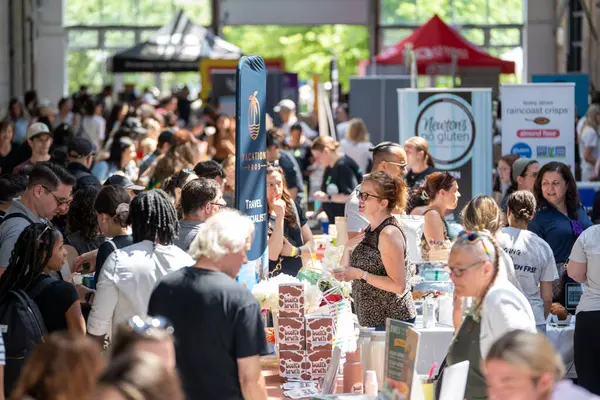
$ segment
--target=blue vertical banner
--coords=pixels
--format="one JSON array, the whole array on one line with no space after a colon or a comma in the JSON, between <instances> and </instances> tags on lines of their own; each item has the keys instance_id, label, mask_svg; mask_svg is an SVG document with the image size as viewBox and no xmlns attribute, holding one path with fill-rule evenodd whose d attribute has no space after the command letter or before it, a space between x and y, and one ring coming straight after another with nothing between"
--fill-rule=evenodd
<instances>
[{"instance_id":1,"label":"blue vertical banner","mask_svg":"<svg viewBox=\"0 0 600 400\"><path fill-rule=\"evenodd\" d=\"M589 105L589 101L588 97L589 93L589 74L579 74L574 73L570 74L542 75L532 75L531 80L532 83L575 83L575 96L576 114L580 117L585 116Z\"/></svg>"},{"instance_id":2,"label":"blue vertical banner","mask_svg":"<svg viewBox=\"0 0 600 400\"><path fill-rule=\"evenodd\" d=\"M258 280L267 276L268 272L267 240L268 230L268 207L266 197L266 168L267 164L266 153L265 107L266 103L266 67L263 59L258 56L245 56L240 59L237 70L236 115L236 164L235 205L237 209L252 219L255 225L255 233L251 248L248 252L248 262L242 266L237 279L251 290Z\"/></svg>"}]
</instances>

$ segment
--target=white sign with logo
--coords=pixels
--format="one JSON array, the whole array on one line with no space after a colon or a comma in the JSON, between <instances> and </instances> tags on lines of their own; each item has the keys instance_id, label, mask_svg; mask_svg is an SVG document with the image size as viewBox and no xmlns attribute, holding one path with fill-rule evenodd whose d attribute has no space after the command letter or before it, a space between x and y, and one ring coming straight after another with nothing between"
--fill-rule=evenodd
<instances>
[{"instance_id":1,"label":"white sign with logo","mask_svg":"<svg viewBox=\"0 0 600 400\"><path fill-rule=\"evenodd\" d=\"M458 180L460 196L457 212L476 194L492 194L492 120L491 89L460 89L399 89L399 110L400 144L413 136L420 136L427 140L436 169L449 171Z\"/></svg>"},{"instance_id":2,"label":"white sign with logo","mask_svg":"<svg viewBox=\"0 0 600 400\"><path fill-rule=\"evenodd\" d=\"M538 160L541 165L551 161L559 161L571 166L574 172L575 160L575 124L574 120L575 106L575 83L534 83L519 85L502 85L500 90L502 102L502 154L516 154L520 156Z\"/></svg>"}]
</instances>

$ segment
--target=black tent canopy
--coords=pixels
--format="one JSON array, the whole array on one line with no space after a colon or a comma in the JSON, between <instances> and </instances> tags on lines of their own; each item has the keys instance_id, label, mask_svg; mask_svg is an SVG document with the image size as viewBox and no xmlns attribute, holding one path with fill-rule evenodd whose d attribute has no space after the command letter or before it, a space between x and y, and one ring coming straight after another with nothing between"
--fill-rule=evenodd
<instances>
[{"instance_id":1,"label":"black tent canopy","mask_svg":"<svg viewBox=\"0 0 600 400\"><path fill-rule=\"evenodd\" d=\"M239 48L217 36L204 27L193 23L180 9L175 18L153 34L149 40L114 55L110 60L109 68L113 73L136 72L182 72L199 71L199 61L206 58L215 59L238 59L242 54Z\"/></svg>"}]
</instances>

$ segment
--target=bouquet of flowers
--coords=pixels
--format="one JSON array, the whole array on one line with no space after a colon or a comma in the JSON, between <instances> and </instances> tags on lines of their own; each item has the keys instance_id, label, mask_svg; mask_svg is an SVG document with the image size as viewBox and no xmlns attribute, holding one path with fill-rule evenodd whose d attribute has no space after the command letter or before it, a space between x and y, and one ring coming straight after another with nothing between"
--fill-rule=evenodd
<instances>
[{"instance_id":1,"label":"bouquet of flowers","mask_svg":"<svg viewBox=\"0 0 600 400\"><path fill-rule=\"evenodd\" d=\"M318 286L285 274L281 274L274 277L261 281L252 288L252 293L259 303L262 309L270 311L275 314L279 309L279 284L304 284L306 314L312 312L320 306L322 297L322 293Z\"/></svg>"}]
</instances>

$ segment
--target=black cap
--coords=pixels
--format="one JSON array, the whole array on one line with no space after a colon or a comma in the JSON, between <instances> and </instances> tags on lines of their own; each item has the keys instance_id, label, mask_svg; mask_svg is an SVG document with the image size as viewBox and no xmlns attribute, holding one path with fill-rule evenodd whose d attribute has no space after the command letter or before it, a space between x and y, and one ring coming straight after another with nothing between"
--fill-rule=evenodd
<instances>
[{"instance_id":1,"label":"black cap","mask_svg":"<svg viewBox=\"0 0 600 400\"><path fill-rule=\"evenodd\" d=\"M158 145L160 146L165 143L173 144L174 136L174 132L171 130L165 130L159 135L158 140Z\"/></svg>"},{"instance_id":2,"label":"black cap","mask_svg":"<svg viewBox=\"0 0 600 400\"><path fill-rule=\"evenodd\" d=\"M140 134L145 134L147 133L147 129L143 128L142 124L141 123L137 118L133 117L129 117L124 120L119 129L126 132Z\"/></svg>"},{"instance_id":3,"label":"black cap","mask_svg":"<svg viewBox=\"0 0 600 400\"><path fill-rule=\"evenodd\" d=\"M82 136L69 139L67 148L67 152L68 156L75 158L81 158L86 157L96 152L96 147L90 140Z\"/></svg>"},{"instance_id":4,"label":"black cap","mask_svg":"<svg viewBox=\"0 0 600 400\"><path fill-rule=\"evenodd\" d=\"M142 191L146 188L139 185L135 185L128 177L121 175L113 175L104 182L104 186L114 185L115 186L120 186L126 189L130 189L135 192Z\"/></svg>"}]
</instances>

